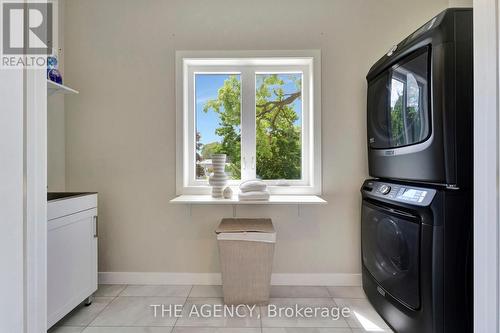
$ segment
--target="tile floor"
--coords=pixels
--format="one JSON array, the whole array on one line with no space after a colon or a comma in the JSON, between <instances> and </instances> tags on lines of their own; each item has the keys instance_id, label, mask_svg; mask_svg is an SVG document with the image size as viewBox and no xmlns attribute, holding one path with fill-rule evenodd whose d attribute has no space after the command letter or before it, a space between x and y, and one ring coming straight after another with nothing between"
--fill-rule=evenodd
<instances>
[{"instance_id":1,"label":"tile floor","mask_svg":"<svg viewBox=\"0 0 500 333\"><path fill-rule=\"evenodd\" d=\"M267 307L259 307L254 310L257 316L246 316L242 318L205 318L188 315L193 305L214 304L222 304L222 291L220 286L151 286L129 285L100 285L92 304L87 307L82 305L70 313L52 328L48 333L350 333L373 332L392 332L367 301L361 287L310 287L272 286L270 303L279 308L298 305L317 307L348 307L351 311L350 317L335 319L318 316L314 318L280 317L268 316ZM182 316L178 318L168 316L155 318L151 304L182 304Z\"/></svg>"}]
</instances>

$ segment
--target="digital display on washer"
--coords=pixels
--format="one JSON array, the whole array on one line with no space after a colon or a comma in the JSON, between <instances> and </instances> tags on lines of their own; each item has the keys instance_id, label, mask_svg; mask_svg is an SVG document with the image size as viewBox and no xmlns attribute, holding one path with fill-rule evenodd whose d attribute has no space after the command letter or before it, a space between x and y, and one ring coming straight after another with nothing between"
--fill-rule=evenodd
<instances>
[{"instance_id":1,"label":"digital display on washer","mask_svg":"<svg viewBox=\"0 0 500 333\"><path fill-rule=\"evenodd\" d=\"M409 188L403 188L405 187L401 188L396 198L404 201L415 202L422 202L425 198L427 191L420 190Z\"/></svg>"}]
</instances>

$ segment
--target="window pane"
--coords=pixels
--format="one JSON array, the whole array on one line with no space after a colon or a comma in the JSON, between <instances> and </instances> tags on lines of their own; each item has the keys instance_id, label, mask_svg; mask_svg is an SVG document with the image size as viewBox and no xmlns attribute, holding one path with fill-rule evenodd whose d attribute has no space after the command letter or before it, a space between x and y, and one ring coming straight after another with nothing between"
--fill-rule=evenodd
<instances>
[{"instance_id":1,"label":"window pane","mask_svg":"<svg viewBox=\"0 0 500 333\"><path fill-rule=\"evenodd\" d=\"M301 162L302 156L302 73L292 74L256 74L256 167L257 177L266 180L298 180L302 178Z\"/></svg>"},{"instance_id":2,"label":"window pane","mask_svg":"<svg viewBox=\"0 0 500 333\"><path fill-rule=\"evenodd\" d=\"M196 132L196 178L202 180L207 179L212 172L211 159L212 154L222 153L227 155L226 171L231 179L240 179L241 169L241 148L240 144L241 138L241 121L240 117L241 103L241 83L239 74L195 74Z\"/></svg>"}]
</instances>

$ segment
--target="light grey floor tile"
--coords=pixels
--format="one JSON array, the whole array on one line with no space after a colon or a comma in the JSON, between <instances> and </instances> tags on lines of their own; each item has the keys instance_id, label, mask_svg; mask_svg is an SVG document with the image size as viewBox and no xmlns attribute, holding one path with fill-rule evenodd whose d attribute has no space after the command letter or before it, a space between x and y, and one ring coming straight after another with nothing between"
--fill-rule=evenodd
<instances>
[{"instance_id":1,"label":"light grey floor tile","mask_svg":"<svg viewBox=\"0 0 500 333\"><path fill-rule=\"evenodd\" d=\"M263 328L263 333L350 333L352 332L350 328Z\"/></svg>"},{"instance_id":2,"label":"light grey floor tile","mask_svg":"<svg viewBox=\"0 0 500 333\"><path fill-rule=\"evenodd\" d=\"M359 287L353 286L352 287L346 286L337 286L333 287L328 287L328 291L330 292L331 297L338 298L366 298L366 296L362 288L363 287Z\"/></svg>"},{"instance_id":3,"label":"light grey floor tile","mask_svg":"<svg viewBox=\"0 0 500 333\"><path fill-rule=\"evenodd\" d=\"M363 328L351 328L352 332L353 333L377 333L392 332L394 332L387 328L385 329L376 330L370 329L366 330Z\"/></svg>"},{"instance_id":4,"label":"light grey floor tile","mask_svg":"<svg viewBox=\"0 0 500 333\"><path fill-rule=\"evenodd\" d=\"M125 289L126 285L106 284L101 284L98 286L98 290L94 293L94 296L98 296L113 297L117 296Z\"/></svg>"},{"instance_id":5,"label":"light grey floor tile","mask_svg":"<svg viewBox=\"0 0 500 333\"><path fill-rule=\"evenodd\" d=\"M113 299L112 297L94 297L92 304L89 306L80 305L72 311L56 324L58 326L86 326L90 324L96 317Z\"/></svg>"},{"instance_id":6,"label":"light grey floor tile","mask_svg":"<svg viewBox=\"0 0 500 333\"><path fill-rule=\"evenodd\" d=\"M82 333L168 333L172 332L172 327L87 327Z\"/></svg>"},{"instance_id":7,"label":"light grey floor tile","mask_svg":"<svg viewBox=\"0 0 500 333\"><path fill-rule=\"evenodd\" d=\"M315 286L271 286L271 290L270 295L271 298L326 298L330 297L327 287Z\"/></svg>"},{"instance_id":8,"label":"light grey floor tile","mask_svg":"<svg viewBox=\"0 0 500 333\"><path fill-rule=\"evenodd\" d=\"M173 333L261 333L261 329L259 328L213 328L191 327L175 327L172 332Z\"/></svg>"},{"instance_id":9,"label":"light grey floor tile","mask_svg":"<svg viewBox=\"0 0 500 333\"><path fill-rule=\"evenodd\" d=\"M179 297L127 297L119 296L112 301L106 309L99 314L89 326L173 326L177 318L172 315L166 314L163 317L160 310L155 318L154 314L154 308L150 305L163 305L166 309L170 305L177 305L181 306L185 303L185 298Z\"/></svg>"},{"instance_id":10,"label":"light grey floor tile","mask_svg":"<svg viewBox=\"0 0 500 333\"><path fill-rule=\"evenodd\" d=\"M46 332L50 333L80 333L83 331L84 327L66 326L57 326L53 327Z\"/></svg>"},{"instance_id":11,"label":"light grey floor tile","mask_svg":"<svg viewBox=\"0 0 500 333\"><path fill-rule=\"evenodd\" d=\"M386 328L376 329L369 328L365 329L361 328L351 328L352 332L355 333L380 333L393 332L390 328Z\"/></svg>"},{"instance_id":12,"label":"light grey floor tile","mask_svg":"<svg viewBox=\"0 0 500 333\"><path fill-rule=\"evenodd\" d=\"M219 306L223 305L223 301L222 298L189 298L184 307L182 318L178 319L176 326L203 327L220 327L218 328L227 327L233 328L242 327L260 327L259 308L257 305L252 312L245 309L243 319L236 316L231 317L229 314L220 316L216 316L210 315L205 318L201 315L209 313L201 311L214 310L214 305Z\"/></svg>"},{"instance_id":13,"label":"light grey floor tile","mask_svg":"<svg viewBox=\"0 0 500 333\"><path fill-rule=\"evenodd\" d=\"M205 297L218 298L223 297L222 286L205 286L197 285L192 287L192 289L189 295L189 297L199 298L201 297Z\"/></svg>"},{"instance_id":14,"label":"light grey floor tile","mask_svg":"<svg viewBox=\"0 0 500 333\"><path fill-rule=\"evenodd\" d=\"M187 297L192 287L193 286L187 285L175 285L177 286L169 285L128 285L122 292L119 296L154 296L177 297Z\"/></svg>"},{"instance_id":15,"label":"light grey floor tile","mask_svg":"<svg viewBox=\"0 0 500 333\"><path fill-rule=\"evenodd\" d=\"M321 328L324 327L342 327L347 328L349 326L345 319L337 312L338 308L332 298L271 298L270 305L261 307L262 319L262 327L290 328L299 327ZM296 308L305 308L320 309L326 308L329 313L327 316L322 316L322 311L317 311L316 315L310 313L311 318L302 317L294 313ZM334 311L333 316L331 311ZM280 313L280 308L282 312Z\"/></svg>"},{"instance_id":16,"label":"light grey floor tile","mask_svg":"<svg viewBox=\"0 0 500 333\"><path fill-rule=\"evenodd\" d=\"M360 332L392 332L392 331L374 309L368 301L367 299L360 299L334 298L335 302L341 307L349 307L351 314L347 320L351 328L364 329Z\"/></svg>"}]
</instances>

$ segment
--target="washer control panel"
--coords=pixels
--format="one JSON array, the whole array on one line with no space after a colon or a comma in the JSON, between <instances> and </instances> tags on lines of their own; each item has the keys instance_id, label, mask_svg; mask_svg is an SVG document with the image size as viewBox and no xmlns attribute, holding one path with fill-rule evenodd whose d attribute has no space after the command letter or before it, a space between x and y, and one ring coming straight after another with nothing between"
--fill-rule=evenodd
<instances>
[{"instance_id":1,"label":"washer control panel","mask_svg":"<svg viewBox=\"0 0 500 333\"><path fill-rule=\"evenodd\" d=\"M401 187L399 191L396 196L397 199L410 202L416 202L420 203L423 202L428 192L424 190L418 190L413 188Z\"/></svg>"},{"instance_id":2,"label":"washer control panel","mask_svg":"<svg viewBox=\"0 0 500 333\"><path fill-rule=\"evenodd\" d=\"M431 203L436 193L436 190L428 188L423 188L406 185L388 183L376 181L366 181L363 187L364 192L371 196L384 198L390 200L421 206L426 206Z\"/></svg>"}]
</instances>

